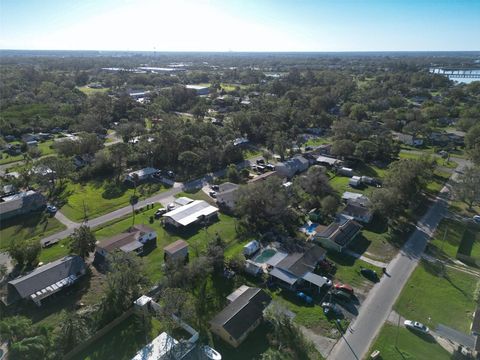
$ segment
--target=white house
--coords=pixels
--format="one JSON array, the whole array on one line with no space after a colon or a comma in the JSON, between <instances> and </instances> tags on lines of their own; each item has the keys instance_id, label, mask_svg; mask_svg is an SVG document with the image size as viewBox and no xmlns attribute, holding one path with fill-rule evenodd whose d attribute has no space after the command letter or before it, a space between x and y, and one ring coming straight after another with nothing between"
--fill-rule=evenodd
<instances>
[{"instance_id":1,"label":"white house","mask_svg":"<svg viewBox=\"0 0 480 360\"><path fill-rule=\"evenodd\" d=\"M128 173L125 177L125 181L129 181L131 182L135 181L135 176L139 177L138 178L138 181L144 181L150 178L155 174L159 172L159 169L149 167Z\"/></svg>"},{"instance_id":2,"label":"white house","mask_svg":"<svg viewBox=\"0 0 480 360\"><path fill-rule=\"evenodd\" d=\"M208 221L213 218L217 216L219 209L202 200L196 200L186 205L181 206L163 215L166 224L172 225L178 228L187 226L200 221Z\"/></svg>"}]
</instances>

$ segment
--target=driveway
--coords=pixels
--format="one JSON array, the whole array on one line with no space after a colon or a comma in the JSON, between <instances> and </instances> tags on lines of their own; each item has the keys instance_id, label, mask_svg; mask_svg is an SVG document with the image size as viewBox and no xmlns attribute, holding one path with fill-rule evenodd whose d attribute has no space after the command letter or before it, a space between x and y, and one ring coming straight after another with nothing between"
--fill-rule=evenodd
<instances>
[{"instance_id":1,"label":"driveway","mask_svg":"<svg viewBox=\"0 0 480 360\"><path fill-rule=\"evenodd\" d=\"M472 335L468 335L450 327L440 324L439 324L435 331L436 335L440 336L455 343L462 345L471 349L475 349L475 337Z\"/></svg>"},{"instance_id":2,"label":"driveway","mask_svg":"<svg viewBox=\"0 0 480 360\"><path fill-rule=\"evenodd\" d=\"M442 190L427 212L417 224L416 230L412 233L402 249L386 268L390 277L385 276L372 288L360 309L359 315L353 323L350 330L345 333L344 338L340 339L329 355L328 359L356 360L364 357L389 315L399 295L418 263L429 239L442 219L448 212L448 184ZM463 158L456 169L462 169L467 163Z\"/></svg>"}]
</instances>

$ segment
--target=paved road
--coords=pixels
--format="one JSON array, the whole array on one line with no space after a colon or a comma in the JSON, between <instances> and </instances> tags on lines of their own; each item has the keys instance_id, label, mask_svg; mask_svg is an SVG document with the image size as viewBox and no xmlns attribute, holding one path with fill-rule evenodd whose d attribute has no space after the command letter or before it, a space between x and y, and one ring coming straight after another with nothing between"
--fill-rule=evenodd
<instances>
[{"instance_id":1,"label":"paved road","mask_svg":"<svg viewBox=\"0 0 480 360\"><path fill-rule=\"evenodd\" d=\"M135 207L137 208L145 206L151 203L162 203L184 190L183 189L182 184L177 183L175 186L168 190L138 202ZM104 215L87 221L86 224L92 228L96 227L118 218L131 214L132 209L131 206L127 206ZM42 245L55 243L67 237L73 233L73 231L79 224L65 218L70 224L63 222L65 221L59 220L67 225L67 229L42 239L40 241Z\"/></svg>"},{"instance_id":2,"label":"paved road","mask_svg":"<svg viewBox=\"0 0 480 360\"><path fill-rule=\"evenodd\" d=\"M180 183L176 183L171 189L138 202L137 207L142 207L151 203L160 203L165 204L170 203L174 199L175 195L185 190L201 188L207 183L213 180L213 177L225 176L226 169L223 169L216 172L206 175L201 178L194 180L184 184ZM74 229L81 225L72 221L59 212L55 217L67 227L67 229L44 238L40 240L43 247L46 244L54 244L72 234ZM99 226L113 220L127 215L131 213L131 206L127 206L96 218L88 220L86 224L92 228ZM238 165L239 169L254 163L258 159L262 156L258 156L245 161Z\"/></svg>"},{"instance_id":3,"label":"paved road","mask_svg":"<svg viewBox=\"0 0 480 360\"><path fill-rule=\"evenodd\" d=\"M352 331L347 331L343 339L340 339L330 354L328 359L356 360L364 357L390 313L393 306L421 257L429 239L442 219L448 213L448 198L449 192L447 183L427 212L417 224L417 228L411 235L399 253L390 263L387 268L387 272L391 277L384 276L371 290L360 308L359 315L351 326ZM468 162L462 159L457 169L461 170Z\"/></svg>"}]
</instances>

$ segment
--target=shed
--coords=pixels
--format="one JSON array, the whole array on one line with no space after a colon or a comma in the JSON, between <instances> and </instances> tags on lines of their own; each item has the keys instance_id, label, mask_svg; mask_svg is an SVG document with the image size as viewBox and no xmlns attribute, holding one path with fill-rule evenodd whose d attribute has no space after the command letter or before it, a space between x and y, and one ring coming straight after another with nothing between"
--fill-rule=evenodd
<instances>
[{"instance_id":1,"label":"shed","mask_svg":"<svg viewBox=\"0 0 480 360\"><path fill-rule=\"evenodd\" d=\"M349 186L353 187L357 187L361 186L362 182L362 181L361 177L357 176L353 176L349 181Z\"/></svg>"},{"instance_id":2,"label":"shed","mask_svg":"<svg viewBox=\"0 0 480 360\"><path fill-rule=\"evenodd\" d=\"M338 169L337 173L341 175L347 176L348 177L352 177L353 175L353 169L345 167L341 167L343 168Z\"/></svg>"},{"instance_id":3,"label":"shed","mask_svg":"<svg viewBox=\"0 0 480 360\"><path fill-rule=\"evenodd\" d=\"M164 260L182 261L186 259L188 259L188 244L186 241L182 240L178 240L164 247Z\"/></svg>"},{"instance_id":4,"label":"shed","mask_svg":"<svg viewBox=\"0 0 480 360\"><path fill-rule=\"evenodd\" d=\"M246 244L243 249L243 252L245 256L250 256L252 255L260 249L260 244L257 240L253 240Z\"/></svg>"}]
</instances>

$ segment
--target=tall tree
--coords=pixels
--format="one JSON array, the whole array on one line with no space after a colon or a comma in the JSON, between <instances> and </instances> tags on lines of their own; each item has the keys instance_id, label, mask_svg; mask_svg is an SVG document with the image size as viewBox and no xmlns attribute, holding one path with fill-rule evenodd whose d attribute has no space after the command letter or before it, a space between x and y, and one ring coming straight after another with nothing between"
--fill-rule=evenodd
<instances>
[{"instance_id":1,"label":"tall tree","mask_svg":"<svg viewBox=\"0 0 480 360\"><path fill-rule=\"evenodd\" d=\"M96 238L94 234L89 227L85 225L81 225L79 228L75 228L70 240L69 247L71 253L79 255L83 259L87 258L91 252L92 253L95 250Z\"/></svg>"},{"instance_id":2,"label":"tall tree","mask_svg":"<svg viewBox=\"0 0 480 360\"><path fill-rule=\"evenodd\" d=\"M66 312L68 311L63 311L61 315L61 320L60 325L57 330L56 344L60 351L62 355L65 354L89 338L91 334L91 331L85 319L82 318L79 314L74 311Z\"/></svg>"},{"instance_id":3,"label":"tall tree","mask_svg":"<svg viewBox=\"0 0 480 360\"><path fill-rule=\"evenodd\" d=\"M475 167L468 167L465 169L463 174L459 175L457 179L453 185L453 190L456 198L461 201L468 205L470 211L472 209L473 205L480 204L480 165Z\"/></svg>"}]
</instances>

